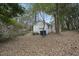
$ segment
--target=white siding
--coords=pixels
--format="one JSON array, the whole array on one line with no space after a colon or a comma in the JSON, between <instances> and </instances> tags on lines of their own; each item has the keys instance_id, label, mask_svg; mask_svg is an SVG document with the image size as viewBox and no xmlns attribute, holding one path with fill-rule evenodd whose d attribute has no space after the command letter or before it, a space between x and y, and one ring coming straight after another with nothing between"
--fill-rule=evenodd
<instances>
[{"instance_id":1,"label":"white siding","mask_svg":"<svg viewBox=\"0 0 79 59\"><path fill-rule=\"evenodd\" d=\"M33 28L33 32L35 33L39 33L39 29L38 26L34 25Z\"/></svg>"},{"instance_id":2,"label":"white siding","mask_svg":"<svg viewBox=\"0 0 79 59\"><path fill-rule=\"evenodd\" d=\"M52 30L51 31L51 26L49 26L48 30L49 34Z\"/></svg>"},{"instance_id":3,"label":"white siding","mask_svg":"<svg viewBox=\"0 0 79 59\"><path fill-rule=\"evenodd\" d=\"M43 26L44 26L43 22L40 22L36 23L33 27L33 32L36 33L41 33L39 32L43 30ZM46 32L47 35L48 33L48 27L46 23L44 29Z\"/></svg>"},{"instance_id":4,"label":"white siding","mask_svg":"<svg viewBox=\"0 0 79 59\"><path fill-rule=\"evenodd\" d=\"M44 26L43 22L40 22L36 23L33 27L33 32L36 33L41 33L39 32L43 30L43 26ZM52 28L49 24L49 28L47 24L46 22L45 25L44 29L46 32L46 34L53 32L55 32L55 22L52 23Z\"/></svg>"},{"instance_id":5,"label":"white siding","mask_svg":"<svg viewBox=\"0 0 79 59\"><path fill-rule=\"evenodd\" d=\"M52 32L56 32L55 27L55 21L53 21L52 24Z\"/></svg>"}]
</instances>

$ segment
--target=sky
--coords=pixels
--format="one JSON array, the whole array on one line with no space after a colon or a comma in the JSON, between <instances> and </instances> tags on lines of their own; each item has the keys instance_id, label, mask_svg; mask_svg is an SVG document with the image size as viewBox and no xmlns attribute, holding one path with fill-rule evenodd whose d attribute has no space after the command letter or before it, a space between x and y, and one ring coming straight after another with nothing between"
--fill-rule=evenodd
<instances>
[{"instance_id":1,"label":"sky","mask_svg":"<svg viewBox=\"0 0 79 59\"><path fill-rule=\"evenodd\" d=\"M30 3L21 3L20 5L26 9L31 8L31 7Z\"/></svg>"},{"instance_id":2,"label":"sky","mask_svg":"<svg viewBox=\"0 0 79 59\"><path fill-rule=\"evenodd\" d=\"M49 23L54 20L54 18L53 16L51 21L51 15L49 15L43 12L41 12L41 14L44 18L45 22ZM30 3L21 3L20 5L26 9L30 8L31 7ZM40 14L37 15L39 15L39 19L42 20L42 16L41 18Z\"/></svg>"}]
</instances>

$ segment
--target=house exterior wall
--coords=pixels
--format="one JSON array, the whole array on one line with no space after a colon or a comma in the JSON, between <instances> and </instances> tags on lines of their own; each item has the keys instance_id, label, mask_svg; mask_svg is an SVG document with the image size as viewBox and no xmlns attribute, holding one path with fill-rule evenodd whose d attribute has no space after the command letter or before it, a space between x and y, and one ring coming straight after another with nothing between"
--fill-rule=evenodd
<instances>
[{"instance_id":1,"label":"house exterior wall","mask_svg":"<svg viewBox=\"0 0 79 59\"><path fill-rule=\"evenodd\" d=\"M43 22L40 22L36 23L33 27L33 32L36 33L41 33L39 32L43 30L43 26L44 26ZM48 27L46 23L44 29L46 32L47 35L48 33Z\"/></svg>"},{"instance_id":2,"label":"house exterior wall","mask_svg":"<svg viewBox=\"0 0 79 59\"><path fill-rule=\"evenodd\" d=\"M56 33L54 32L56 32L55 27L55 21L53 21L52 24L52 32Z\"/></svg>"},{"instance_id":3,"label":"house exterior wall","mask_svg":"<svg viewBox=\"0 0 79 59\"><path fill-rule=\"evenodd\" d=\"M48 31L48 33L51 33L52 32L52 28L53 27L49 26Z\"/></svg>"},{"instance_id":4,"label":"house exterior wall","mask_svg":"<svg viewBox=\"0 0 79 59\"><path fill-rule=\"evenodd\" d=\"M43 26L44 26L43 22L40 22L36 23L33 27L33 32L36 33L41 33L39 32L43 30ZM46 22L45 25L44 29L46 32L46 34L53 32L57 32L55 30L55 23L53 21L53 24L48 26L48 24Z\"/></svg>"},{"instance_id":5,"label":"house exterior wall","mask_svg":"<svg viewBox=\"0 0 79 59\"><path fill-rule=\"evenodd\" d=\"M55 25L53 25L52 28L52 32L56 33L54 32L56 32L55 27Z\"/></svg>"}]
</instances>

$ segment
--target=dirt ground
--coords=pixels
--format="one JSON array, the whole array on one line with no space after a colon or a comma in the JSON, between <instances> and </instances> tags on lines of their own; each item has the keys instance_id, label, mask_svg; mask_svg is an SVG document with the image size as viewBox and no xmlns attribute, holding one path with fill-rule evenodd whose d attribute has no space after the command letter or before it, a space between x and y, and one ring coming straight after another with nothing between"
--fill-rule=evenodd
<instances>
[{"instance_id":1,"label":"dirt ground","mask_svg":"<svg viewBox=\"0 0 79 59\"><path fill-rule=\"evenodd\" d=\"M74 32L70 31L66 31L68 32L62 32L62 33L58 35L53 33L50 34L45 37L43 37L39 35L33 35L30 33L26 35L15 38L17 39L12 40L2 43L0 43L0 55L3 56L30 56L28 55L33 56L79 56L79 33Z\"/></svg>"}]
</instances>

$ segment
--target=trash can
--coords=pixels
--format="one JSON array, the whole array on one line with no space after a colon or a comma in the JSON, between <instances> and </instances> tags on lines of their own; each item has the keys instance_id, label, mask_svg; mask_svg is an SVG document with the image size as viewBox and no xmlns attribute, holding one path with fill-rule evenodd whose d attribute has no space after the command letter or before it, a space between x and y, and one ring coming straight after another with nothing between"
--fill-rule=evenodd
<instances>
[{"instance_id":1,"label":"trash can","mask_svg":"<svg viewBox=\"0 0 79 59\"><path fill-rule=\"evenodd\" d=\"M42 31L40 31L40 35L45 36L46 36L46 31L44 30Z\"/></svg>"}]
</instances>

